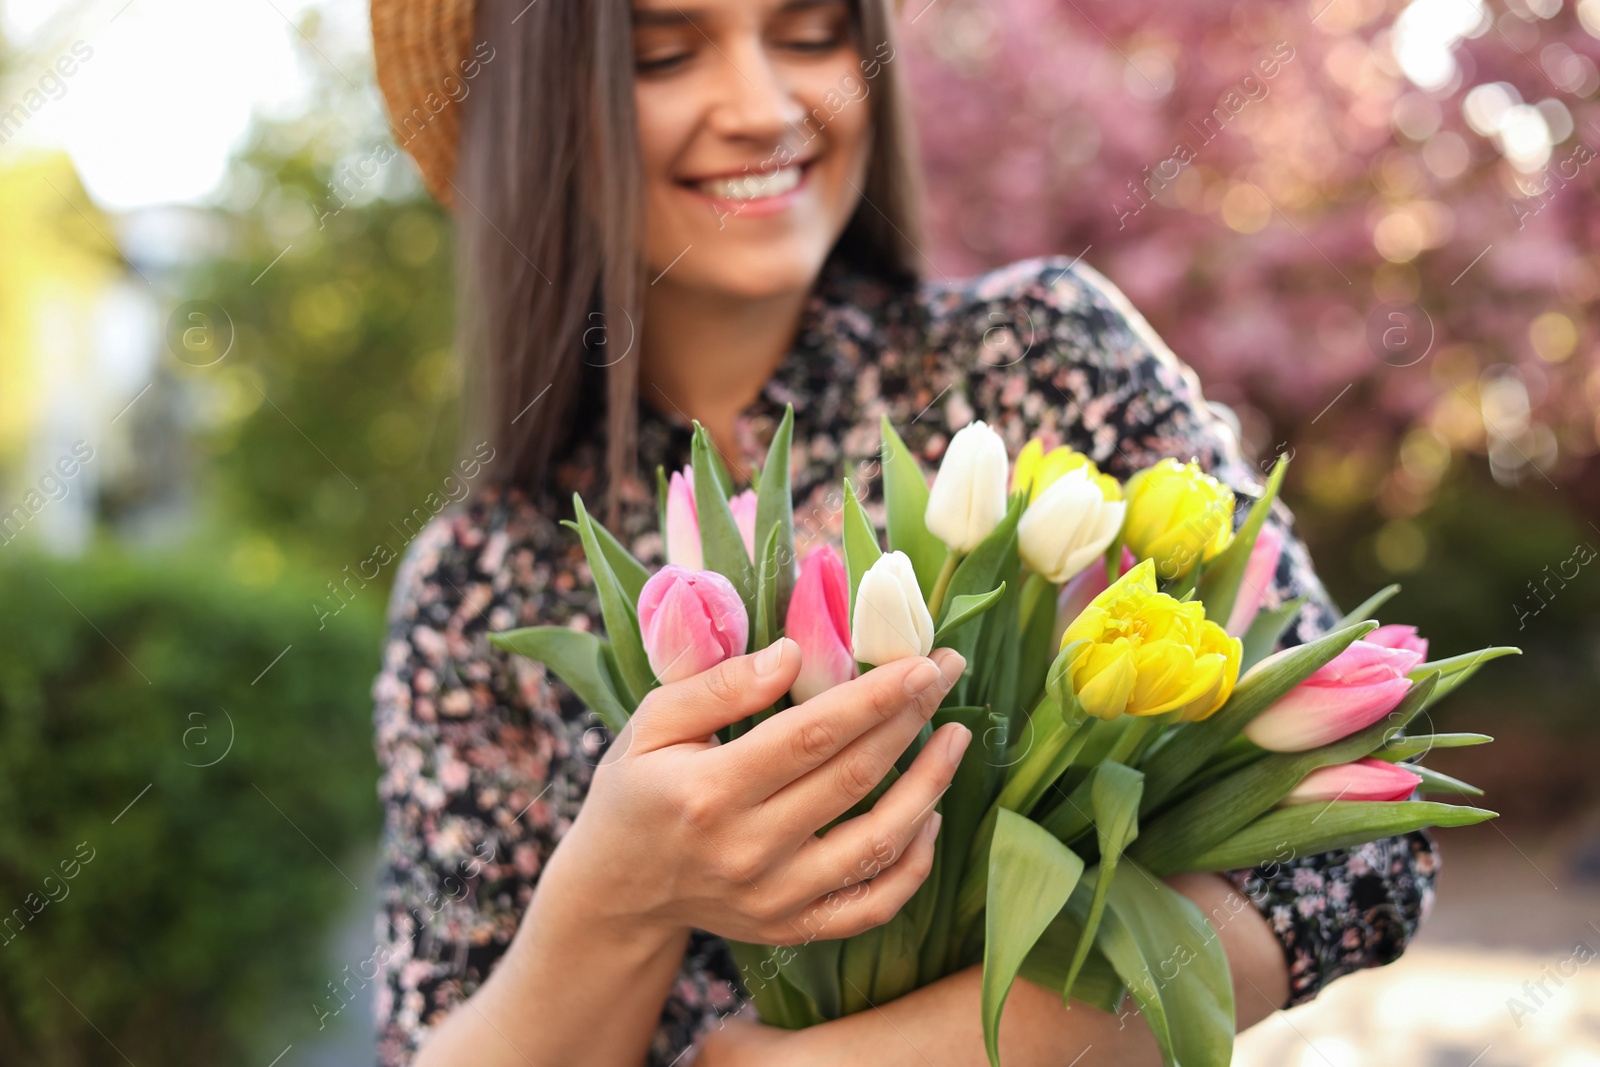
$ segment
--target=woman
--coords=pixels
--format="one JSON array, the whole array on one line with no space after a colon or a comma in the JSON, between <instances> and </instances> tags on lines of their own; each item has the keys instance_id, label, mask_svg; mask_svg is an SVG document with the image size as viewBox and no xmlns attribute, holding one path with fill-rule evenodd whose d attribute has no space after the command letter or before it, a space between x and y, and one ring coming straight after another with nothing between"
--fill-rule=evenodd
<instances>
[{"instance_id":1,"label":"woman","mask_svg":"<svg viewBox=\"0 0 1600 1067\"><path fill-rule=\"evenodd\" d=\"M490 649L486 633L534 623L601 625L578 540L560 525L576 490L649 565L661 563L654 478L688 463L690 419L703 423L738 478L759 460L786 402L795 405L793 479L800 550L838 537L840 480L850 476L879 507L877 421L886 413L930 466L957 428L982 417L1016 449L1032 435L1071 444L1120 477L1163 456L1195 457L1247 497L1260 491L1231 430L1204 402L1194 379L1112 287L1088 268L1058 258L1023 262L963 283L919 280L916 184L887 0L477 0L373 0L378 69L398 135L458 220L463 330L482 405L468 423L490 484L462 509L439 517L412 545L395 591L375 714L386 818L379 1011L384 1064L961 1064L983 1063L975 968L884 1006L796 1034L753 1022L723 939L789 941L808 911L850 882L859 855L879 856L869 888L835 917L827 936L846 936L890 917L926 875L939 819L931 810L968 740L953 723L867 815L815 838L892 764L963 666L951 650L877 669L719 747L708 737L788 688L800 666L792 641L658 690L615 740L557 678ZM1396 957L1430 902L1435 855L1424 834L1256 871L1174 881L1211 916L1234 969L1240 1026L1313 996L1333 976ZM1006 1005L1001 1045L1008 1065L1159 1063L1148 1029L1020 982ZM1279 510L1288 546L1267 603L1307 597L1290 641L1318 634L1337 616Z\"/></svg>"}]
</instances>

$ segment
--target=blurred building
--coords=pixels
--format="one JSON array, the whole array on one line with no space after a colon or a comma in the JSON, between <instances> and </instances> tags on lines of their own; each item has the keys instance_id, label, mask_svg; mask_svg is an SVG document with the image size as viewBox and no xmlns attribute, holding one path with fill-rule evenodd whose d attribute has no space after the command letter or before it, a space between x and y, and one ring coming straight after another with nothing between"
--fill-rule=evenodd
<instances>
[{"instance_id":1,"label":"blurred building","mask_svg":"<svg viewBox=\"0 0 1600 1067\"><path fill-rule=\"evenodd\" d=\"M123 257L115 242L119 221L106 217L86 196L68 156L52 152L19 156L0 167L0 401L0 546L28 542L55 553L74 554L85 548L99 518L109 516L124 524L148 521L149 515L182 511L184 477L173 390L161 380L159 302L151 275Z\"/></svg>"}]
</instances>

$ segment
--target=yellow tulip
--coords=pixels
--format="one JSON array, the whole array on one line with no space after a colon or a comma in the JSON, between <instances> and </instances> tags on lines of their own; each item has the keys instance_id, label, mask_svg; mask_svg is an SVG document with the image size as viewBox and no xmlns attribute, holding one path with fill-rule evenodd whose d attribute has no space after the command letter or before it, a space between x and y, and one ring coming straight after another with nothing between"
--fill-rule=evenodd
<instances>
[{"instance_id":1,"label":"yellow tulip","mask_svg":"<svg viewBox=\"0 0 1600 1067\"><path fill-rule=\"evenodd\" d=\"M1183 722L1205 719L1223 705L1232 692L1238 676L1243 645L1206 617L1199 602L1182 602L1156 589L1155 562L1146 559L1095 598L1064 632L1061 649L1080 643L1068 668L1073 691L1086 713L1105 720L1124 714L1152 716L1176 711Z\"/></svg>"},{"instance_id":2,"label":"yellow tulip","mask_svg":"<svg viewBox=\"0 0 1600 1067\"><path fill-rule=\"evenodd\" d=\"M1014 465L1012 477L1012 492L1027 490L1029 503L1033 502L1053 483L1068 471L1083 467L1087 468L1089 480L1098 486L1105 501L1109 503L1121 501L1123 497L1122 488L1114 477L1100 472L1096 464L1086 456L1066 446L1057 447L1045 454L1040 438L1034 438L1027 443L1018 455Z\"/></svg>"},{"instance_id":3,"label":"yellow tulip","mask_svg":"<svg viewBox=\"0 0 1600 1067\"><path fill-rule=\"evenodd\" d=\"M1185 576L1197 562L1211 560L1228 547L1233 538L1234 494L1230 489L1205 472L1194 461L1184 464L1169 458L1135 474L1127 484L1128 509L1124 531L1124 542L1142 559L1154 560L1161 577L1171 579Z\"/></svg>"}]
</instances>

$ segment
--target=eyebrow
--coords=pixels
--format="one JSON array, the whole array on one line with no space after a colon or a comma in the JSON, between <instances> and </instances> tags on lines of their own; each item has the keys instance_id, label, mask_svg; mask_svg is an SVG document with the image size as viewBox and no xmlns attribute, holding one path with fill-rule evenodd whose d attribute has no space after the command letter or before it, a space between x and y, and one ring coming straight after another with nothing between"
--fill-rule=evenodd
<instances>
[{"instance_id":1,"label":"eyebrow","mask_svg":"<svg viewBox=\"0 0 1600 1067\"><path fill-rule=\"evenodd\" d=\"M655 7L649 8L633 7L632 20L635 27L681 25L702 21L708 13L702 8L683 8L674 3L671 9ZM819 7L833 6L841 0L787 0L777 9L778 14Z\"/></svg>"}]
</instances>

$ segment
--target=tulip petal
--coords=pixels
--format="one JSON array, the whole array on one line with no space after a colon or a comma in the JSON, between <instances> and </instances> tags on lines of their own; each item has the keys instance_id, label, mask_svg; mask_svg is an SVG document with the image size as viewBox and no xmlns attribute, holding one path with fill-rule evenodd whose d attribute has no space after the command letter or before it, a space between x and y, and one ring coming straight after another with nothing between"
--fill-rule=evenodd
<instances>
[{"instance_id":1,"label":"tulip petal","mask_svg":"<svg viewBox=\"0 0 1600 1067\"><path fill-rule=\"evenodd\" d=\"M1282 552L1283 538L1275 525L1265 523L1260 529L1246 565L1234 605L1226 625L1227 632L1234 636L1242 636L1249 628L1258 613L1266 593L1272 585Z\"/></svg>"},{"instance_id":2,"label":"tulip petal","mask_svg":"<svg viewBox=\"0 0 1600 1067\"><path fill-rule=\"evenodd\" d=\"M802 702L855 676L857 668L851 648L848 614L848 579L843 565L831 546L824 545L804 559L790 602L785 623L785 635L799 643L802 656L801 668L790 692L796 702Z\"/></svg>"},{"instance_id":3,"label":"tulip petal","mask_svg":"<svg viewBox=\"0 0 1600 1067\"><path fill-rule=\"evenodd\" d=\"M1316 686L1303 683L1255 718L1243 731L1248 739L1262 748L1280 752L1305 751L1350 735L1379 721L1399 703L1412 684L1407 678L1396 678L1368 685L1348 686Z\"/></svg>"},{"instance_id":4,"label":"tulip petal","mask_svg":"<svg viewBox=\"0 0 1600 1067\"><path fill-rule=\"evenodd\" d=\"M1105 720L1113 719L1126 711L1139 676L1133 656L1128 650L1126 640L1113 645L1094 645L1079 661L1080 665L1074 673L1075 695L1087 714Z\"/></svg>"},{"instance_id":5,"label":"tulip petal","mask_svg":"<svg viewBox=\"0 0 1600 1067\"><path fill-rule=\"evenodd\" d=\"M757 493L753 490L745 490L732 498L729 502L729 507L747 553L755 561L755 540L757 509Z\"/></svg>"},{"instance_id":6,"label":"tulip petal","mask_svg":"<svg viewBox=\"0 0 1600 1067\"><path fill-rule=\"evenodd\" d=\"M650 665L659 680L667 684L693 675L745 650L748 640L748 616L734 586L724 576L712 571L693 571L671 563L649 578L641 591L638 608L641 636Z\"/></svg>"},{"instance_id":7,"label":"tulip petal","mask_svg":"<svg viewBox=\"0 0 1600 1067\"><path fill-rule=\"evenodd\" d=\"M1286 806L1310 803L1330 803L1337 800L1362 801L1401 801L1407 799L1421 783L1421 776L1401 765L1371 758L1364 758L1352 763L1321 768L1308 774L1279 804Z\"/></svg>"},{"instance_id":8,"label":"tulip petal","mask_svg":"<svg viewBox=\"0 0 1600 1067\"><path fill-rule=\"evenodd\" d=\"M665 554L669 563L695 571L703 569L703 558L694 493L692 468L686 467L680 472L674 472L670 480L666 507Z\"/></svg>"},{"instance_id":9,"label":"tulip petal","mask_svg":"<svg viewBox=\"0 0 1600 1067\"><path fill-rule=\"evenodd\" d=\"M969 424L954 435L948 445L930 493L924 516L925 527L954 551L971 552L1004 517L1007 502L1006 491L1008 461L1004 443L997 433L980 420Z\"/></svg>"},{"instance_id":10,"label":"tulip petal","mask_svg":"<svg viewBox=\"0 0 1600 1067\"><path fill-rule=\"evenodd\" d=\"M931 650L934 630L932 620L921 594L909 559L903 552L895 551L881 555L862 577L857 589L855 609L851 628L854 658L860 662L877 665L912 656L926 656Z\"/></svg>"},{"instance_id":11,"label":"tulip petal","mask_svg":"<svg viewBox=\"0 0 1600 1067\"><path fill-rule=\"evenodd\" d=\"M1422 660L1426 660L1429 644L1427 639L1419 636L1417 627L1398 624L1383 625L1364 636L1363 640L1373 644L1395 649L1402 649L1416 653Z\"/></svg>"}]
</instances>

